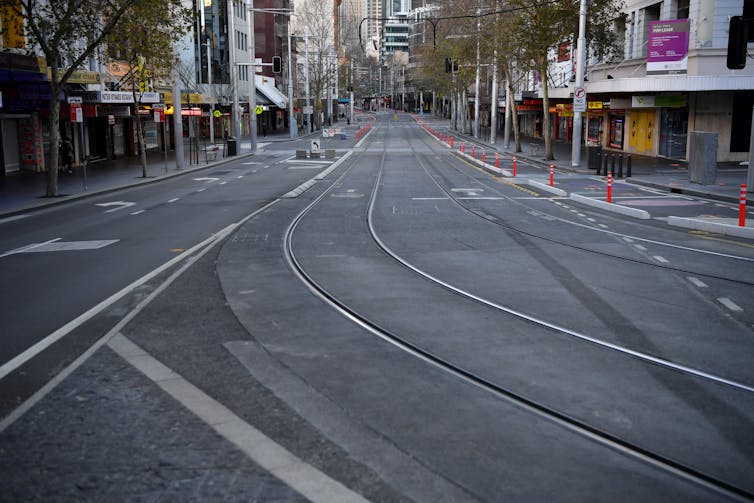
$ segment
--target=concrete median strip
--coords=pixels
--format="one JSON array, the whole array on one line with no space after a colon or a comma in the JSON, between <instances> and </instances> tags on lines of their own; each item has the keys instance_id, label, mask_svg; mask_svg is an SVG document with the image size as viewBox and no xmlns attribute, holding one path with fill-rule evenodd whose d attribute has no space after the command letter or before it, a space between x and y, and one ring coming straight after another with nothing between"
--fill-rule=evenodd
<instances>
[{"instance_id":1,"label":"concrete median strip","mask_svg":"<svg viewBox=\"0 0 754 503\"><path fill-rule=\"evenodd\" d=\"M554 187L552 187L544 183L539 182L534 180L527 180L528 185L542 191L550 193L559 196L563 197L567 197L568 193L564 190Z\"/></svg>"},{"instance_id":2,"label":"concrete median strip","mask_svg":"<svg viewBox=\"0 0 754 503\"><path fill-rule=\"evenodd\" d=\"M572 193L569 197L576 202L608 211L640 219L650 219L651 215L647 211L620 205Z\"/></svg>"},{"instance_id":3,"label":"concrete median strip","mask_svg":"<svg viewBox=\"0 0 754 503\"><path fill-rule=\"evenodd\" d=\"M750 239L754 239L754 227L743 227L702 219L697 219L673 216L668 216L668 224L679 227L695 230L705 231Z\"/></svg>"}]
</instances>

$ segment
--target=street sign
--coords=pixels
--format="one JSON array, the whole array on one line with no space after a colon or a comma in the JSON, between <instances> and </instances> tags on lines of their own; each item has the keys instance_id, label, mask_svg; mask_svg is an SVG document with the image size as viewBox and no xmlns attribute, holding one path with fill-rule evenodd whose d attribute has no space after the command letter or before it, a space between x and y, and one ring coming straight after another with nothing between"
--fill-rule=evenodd
<instances>
[{"instance_id":1,"label":"street sign","mask_svg":"<svg viewBox=\"0 0 754 503\"><path fill-rule=\"evenodd\" d=\"M222 112L219 110L214 110L213 114L215 118L218 118L222 116Z\"/></svg>"},{"instance_id":2,"label":"street sign","mask_svg":"<svg viewBox=\"0 0 754 503\"><path fill-rule=\"evenodd\" d=\"M256 115L260 115L263 113L264 109L262 105L256 105L255 109L255 113Z\"/></svg>"},{"instance_id":3,"label":"street sign","mask_svg":"<svg viewBox=\"0 0 754 503\"><path fill-rule=\"evenodd\" d=\"M164 105L160 104L155 104L157 105L153 105L154 117L154 122L159 123L161 123L165 121L165 109Z\"/></svg>"},{"instance_id":4,"label":"street sign","mask_svg":"<svg viewBox=\"0 0 754 503\"><path fill-rule=\"evenodd\" d=\"M574 112L585 112L587 108L587 96L586 91L584 87L577 87L574 89L573 108Z\"/></svg>"},{"instance_id":5,"label":"street sign","mask_svg":"<svg viewBox=\"0 0 754 503\"><path fill-rule=\"evenodd\" d=\"M311 153L319 154L320 152L320 141L318 140L311 140L311 150L310 148Z\"/></svg>"}]
</instances>

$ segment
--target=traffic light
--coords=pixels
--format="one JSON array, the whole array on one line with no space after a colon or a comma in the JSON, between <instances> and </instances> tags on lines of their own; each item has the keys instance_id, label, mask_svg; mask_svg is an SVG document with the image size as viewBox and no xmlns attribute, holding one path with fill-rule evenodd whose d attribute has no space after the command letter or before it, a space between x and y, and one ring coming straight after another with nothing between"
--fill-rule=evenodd
<instances>
[{"instance_id":1,"label":"traffic light","mask_svg":"<svg viewBox=\"0 0 754 503\"><path fill-rule=\"evenodd\" d=\"M744 69L747 56L747 47L749 36L749 24L743 16L732 16L730 20L729 29L729 35L727 57L727 67L730 69Z\"/></svg>"},{"instance_id":2,"label":"traffic light","mask_svg":"<svg viewBox=\"0 0 754 503\"><path fill-rule=\"evenodd\" d=\"M282 60L280 56L273 56L272 61L273 73L281 73L282 71Z\"/></svg>"}]
</instances>

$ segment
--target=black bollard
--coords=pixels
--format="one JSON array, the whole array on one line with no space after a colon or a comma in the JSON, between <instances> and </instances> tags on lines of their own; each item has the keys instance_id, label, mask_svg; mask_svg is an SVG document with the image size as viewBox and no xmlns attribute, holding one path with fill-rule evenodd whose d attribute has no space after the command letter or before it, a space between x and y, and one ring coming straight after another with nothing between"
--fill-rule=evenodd
<instances>
[{"instance_id":1,"label":"black bollard","mask_svg":"<svg viewBox=\"0 0 754 503\"><path fill-rule=\"evenodd\" d=\"M631 154L628 154L627 157L626 176L627 177L631 177L632 175L632 165Z\"/></svg>"},{"instance_id":2,"label":"black bollard","mask_svg":"<svg viewBox=\"0 0 754 503\"><path fill-rule=\"evenodd\" d=\"M599 175L601 171L601 159L602 155L601 148L597 149L595 149L595 158L596 162L595 162L597 174Z\"/></svg>"},{"instance_id":3,"label":"black bollard","mask_svg":"<svg viewBox=\"0 0 754 503\"><path fill-rule=\"evenodd\" d=\"M618 167L618 172L617 177L619 178L623 178L623 153L619 154Z\"/></svg>"},{"instance_id":4,"label":"black bollard","mask_svg":"<svg viewBox=\"0 0 754 503\"><path fill-rule=\"evenodd\" d=\"M602 157L602 164L599 175L600 174L604 176L607 176L608 166L608 153L604 153Z\"/></svg>"},{"instance_id":5,"label":"black bollard","mask_svg":"<svg viewBox=\"0 0 754 503\"><path fill-rule=\"evenodd\" d=\"M610 172L613 177L615 176L615 175L616 155L613 152L611 155Z\"/></svg>"}]
</instances>

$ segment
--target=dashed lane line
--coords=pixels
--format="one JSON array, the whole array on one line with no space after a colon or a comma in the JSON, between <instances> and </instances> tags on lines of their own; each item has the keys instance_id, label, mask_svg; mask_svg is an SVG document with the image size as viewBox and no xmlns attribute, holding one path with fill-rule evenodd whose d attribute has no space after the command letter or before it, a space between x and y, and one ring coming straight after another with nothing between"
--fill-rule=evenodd
<instances>
[{"instance_id":1,"label":"dashed lane line","mask_svg":"<svg viewBox=\"0 0 754 503\"><path fill-rule=\"evenodd\" d=\"M687 279L690 282L695 286L699 288L707 288L708 286L707 284L695 277L688 276Z\"/></svg>"},{"instance_id":2,"label":"dashed lane line","mask_svg":"<svg viewBox=\"0 0 754 503\"><path fill-rule=\"evenodd\" d=\"M669 261L663 257L658 255L654 255L652 258L661 263L669 263Z\"/></svg>"},{"instance_id":3,"label":"dashed lane line","mask_svg":"<svg viewBox=\"0 0 754 503\"><path fill-rule=\"evenodd\" d=\"M177 198L173 198L167 201L168 203L172 203L177 201L181 198L175 197Z\"/></svg>"},{"instance_id":4,"label":"dashed lane line","mask_svg":"<svg viewBox=\"0 0 754 503\"><path fill-rule=\"evenodd\" d=\"M721 298L717 298L717 301L730 310L734 312L741 312L744 310L743 309L730 299L725 297L719 297Z\"/></svg>"}]
</instances>

